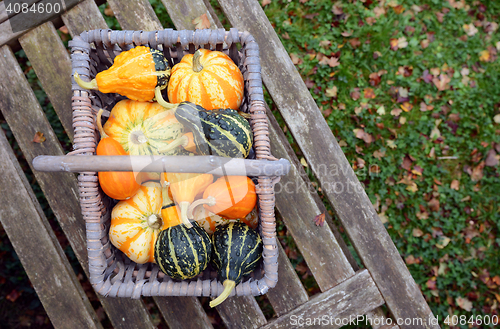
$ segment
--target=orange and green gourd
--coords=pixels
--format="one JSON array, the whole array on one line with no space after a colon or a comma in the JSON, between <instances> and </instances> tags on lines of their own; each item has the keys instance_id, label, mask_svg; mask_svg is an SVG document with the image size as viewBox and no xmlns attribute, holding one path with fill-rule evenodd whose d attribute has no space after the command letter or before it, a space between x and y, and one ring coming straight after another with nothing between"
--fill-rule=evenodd
<instances>
[{"instance_id":1,"label":"orange and green gourd","mask_svg":"<svg viewBox=\"0 0 500 329\"><path fill-rule=\"evenodd\" d=\"M206 110L221 109L229 109L238 110L243 99L244 86L243 75L239 69L230 57L222 52L203 49L199 49L193 54L184 55L180 62L173 66L167 89L168 98L171 103L179 103L183 101L188 101L201 106Z\"/></svg>"},{"instance_id":2,"label":"orange and green gourd","mask_svg":"<svg viewBox=\"0 0 500 329\"><path fill-rule=\"evenodd\" d=\"M180 150L176 149L168 151L160 151L168 146L172 141L176 140L184 134L184 126L177 120L172 112L164 108L155 102L143 102L128 100L122 100L114 106L107 121L103 127L105 133L120 143L127 154L134 155L175 155Z\"/></svg>"},{"instance_id":3,"label":"orange and green gourd","mask_svg":"<svg viewBox=\"0 0 500 329\"><path fill-rule=\"evenodd\" d=\"M146 182L141 186L136 194L128 200L120 201L113 207L111 215L111 222L109 232L109 238L112 244L121 251L134 262L141 264L148 262L154 262L154 246L159 233L167 228L167 223L162 220L161 212L163 203L162 196L162 189L159 182Z\"/></svg>"},{"instance_id":4,"label":"orange and green gourd","mask_svg":"<svg viewBox=\"0 0 500 329\"><path fill-rule=\"evenodd\" d=\"M138 46L121 53L115 58L112 66L106 70L99 72L92 81L86 82L81 79L77 72L74 73L74 79L80 87L85 89L98 90L103 93L116 93L135 101L152 101L155 97L163 99L160 92L167 87L168 81L170 76L171 70L167 60L161 51L145 46Z\"/></svg>"}]
</instances>

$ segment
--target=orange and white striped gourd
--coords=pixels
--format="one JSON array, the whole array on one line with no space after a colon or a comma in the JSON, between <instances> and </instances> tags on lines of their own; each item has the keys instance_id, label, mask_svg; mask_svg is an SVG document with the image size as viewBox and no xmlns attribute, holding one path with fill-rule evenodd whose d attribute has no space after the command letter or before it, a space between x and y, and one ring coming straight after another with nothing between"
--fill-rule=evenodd
<instances>
[{"instance_id":1,"label":"orange and white striped gourd","mask_svg":"<svg viewBox=\"0 0 500 329\"><path fill-rule=\"evenodd\" d=\"M109 238L112 244L121 251L134 262L141 264L148 262L154 262L154 246L159 233L167 227L161 216L162 204L162 189L160 183L151 181L143 184L132 198L117 203L113 208L111 215L111 222L109 232Z\"/></svg>"}]
</instances>

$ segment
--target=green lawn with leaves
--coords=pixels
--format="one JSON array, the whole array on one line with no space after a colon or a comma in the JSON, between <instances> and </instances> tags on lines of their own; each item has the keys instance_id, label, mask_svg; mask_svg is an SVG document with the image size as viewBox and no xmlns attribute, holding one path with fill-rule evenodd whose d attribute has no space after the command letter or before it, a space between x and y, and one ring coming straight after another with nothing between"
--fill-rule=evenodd
<instances>
[{"instance_id":1,"label":"green lawn with leaves","mask_svg":"<svg viewBox=\"0 0 500 329\"><path fill-rule=\"evenodd\" d=\"M317 0L283 1L265 1L261 4L352 165L406 263L434 313L442 320L449 314L472 316L498 315L500 304L499 230L500 226L500 175L498 162L500 157L500 64L497 53L500 49L500 2L496 1L343 1L336 2Z\"/></svg>"}]
</instances>

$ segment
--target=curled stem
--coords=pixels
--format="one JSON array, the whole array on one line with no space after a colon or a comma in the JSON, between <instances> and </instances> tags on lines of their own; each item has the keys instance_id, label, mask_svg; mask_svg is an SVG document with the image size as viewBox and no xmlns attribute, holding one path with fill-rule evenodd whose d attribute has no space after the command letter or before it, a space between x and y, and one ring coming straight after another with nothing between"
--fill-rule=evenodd
<instances>
[{"instance_id":1,"label":"curled stem","mask_svg":"<svg viewBox=\"0 0 500 329\"><path fill-rule=\"evenodd\" d=\"M212 308L222 303L230 294L234 288L236 284L235 281L226 279L223 283L224 289L222 293L215 299L210 302L209 304Z\"/></svg>"},{"instance_id":2,"label":"curled stem","mask_svg":"<svg viewBox=\"0 0 500 329\"><path fill-rule=\"evenodd\" d=\"M157 103L163 107L169 110L174 110L176 109L178 105L176 104L169 103L165 101L161 92L162 90L160 86L157 86L155 89L155 98Z\"/></svg>"},{"instance_id":3,"label":"curled stem","mask_svg":"<svg viewBox=\"0 0 500 329\"><path fill-rule=\"evenodd\" d=\"M204 69L200 62L200 57L202 56L202 52L199 50L198 50L194 53L192 61L193 63L193 71L198 73L199 72Z\"/></svg>"},{"instance_id":4,"label":"curled stem","mask_svg":"<svg viewBox=\"0 0 500 329\"><path fill-rule=\"evenodd\" d=\"M105 133L105 132L102 125L101 117L104 110L102 109L103 108L99 109L96 120L98 130L101 136L101 140L109 136Z\"/></svg>"},{"instance_id":5,"label":"curled stem","mask_svg":"<svg viewBox=\"0 0 500 329\"><path fill-rule=\"evenodd\" d=\"M210 206L214 206L216 204L216 200L215 197L211 196L209 196L205 199L199 199L195 201L192 203L191 204L187 210L187 218L192 219L194 218L194 214L193 213L195 208L199 205L206 204Z\"/></svg>"},{"instance_id":6,"label":"curled stem","mask_svg":"<svg viewBox=\"0 0 500 329\"><path fill-rule=\"evenodd\" d=\"M94 79L89 82L86 82L82 80L77 72L75 70L74 75L74 79L75 81L81 88L86 89L94 90L98 90L98 88L97 81Z\"/></svg>"}]
</instances>

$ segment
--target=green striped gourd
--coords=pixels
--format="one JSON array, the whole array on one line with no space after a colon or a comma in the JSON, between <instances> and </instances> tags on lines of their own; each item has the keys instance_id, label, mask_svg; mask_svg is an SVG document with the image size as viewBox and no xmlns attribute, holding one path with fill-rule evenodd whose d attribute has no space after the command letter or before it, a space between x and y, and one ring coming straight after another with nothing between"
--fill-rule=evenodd
<instances>
[{"instance_id":1,"label":"green striped gourd","mask_svg":"<svg viewBox=\"0 0 500 329\"><path fill-rule=\"evenodd\" d=\"M170 227L160 232L155 244L154 253L155 261L163 272L172 278L181 280L193 278L206 269L211 258L212 248L212 244L210 238L204 229L199 226L195 221L189 229L183 224Z\"/></svg>"},{"instance_id":2,"label":"green striped gourd","mask_svg":"<svg viewBox=\"0 0 500 329\"><path fill-rule=\"evenodd\" d=\"M210 302L210 307L215 307L224 301L229 295L236 285L240 283L243 276L251 273L256 267L262 256L263 244L261 239L258 233L247 225L241 222L229 222L229 223L217 226L212 236L212 241L214 250L213 261L218 273L218 280L222 282L225 290L215 299Z\"/></svg>"},{"instance_id":3,"label":"green striped gourd","mask_svg":"<svg viewBox=\"0 0 500 329\"><path fill-rule=\"evenodd\" d=\"M247 120L236 111L231 109L226 109L206 110L202 107L190 102L185 101L178 104L163 104L161 105L175 111L175 117L182 125L192 132L196 148L196 153L200 155L212 155L235 158L245 158L249 155L253 142L253 134L250 126ZM180 144L174 142L173 141L171 148ZM163 150L170 151L169 146Z\"/></svg>"}]
</instances>

